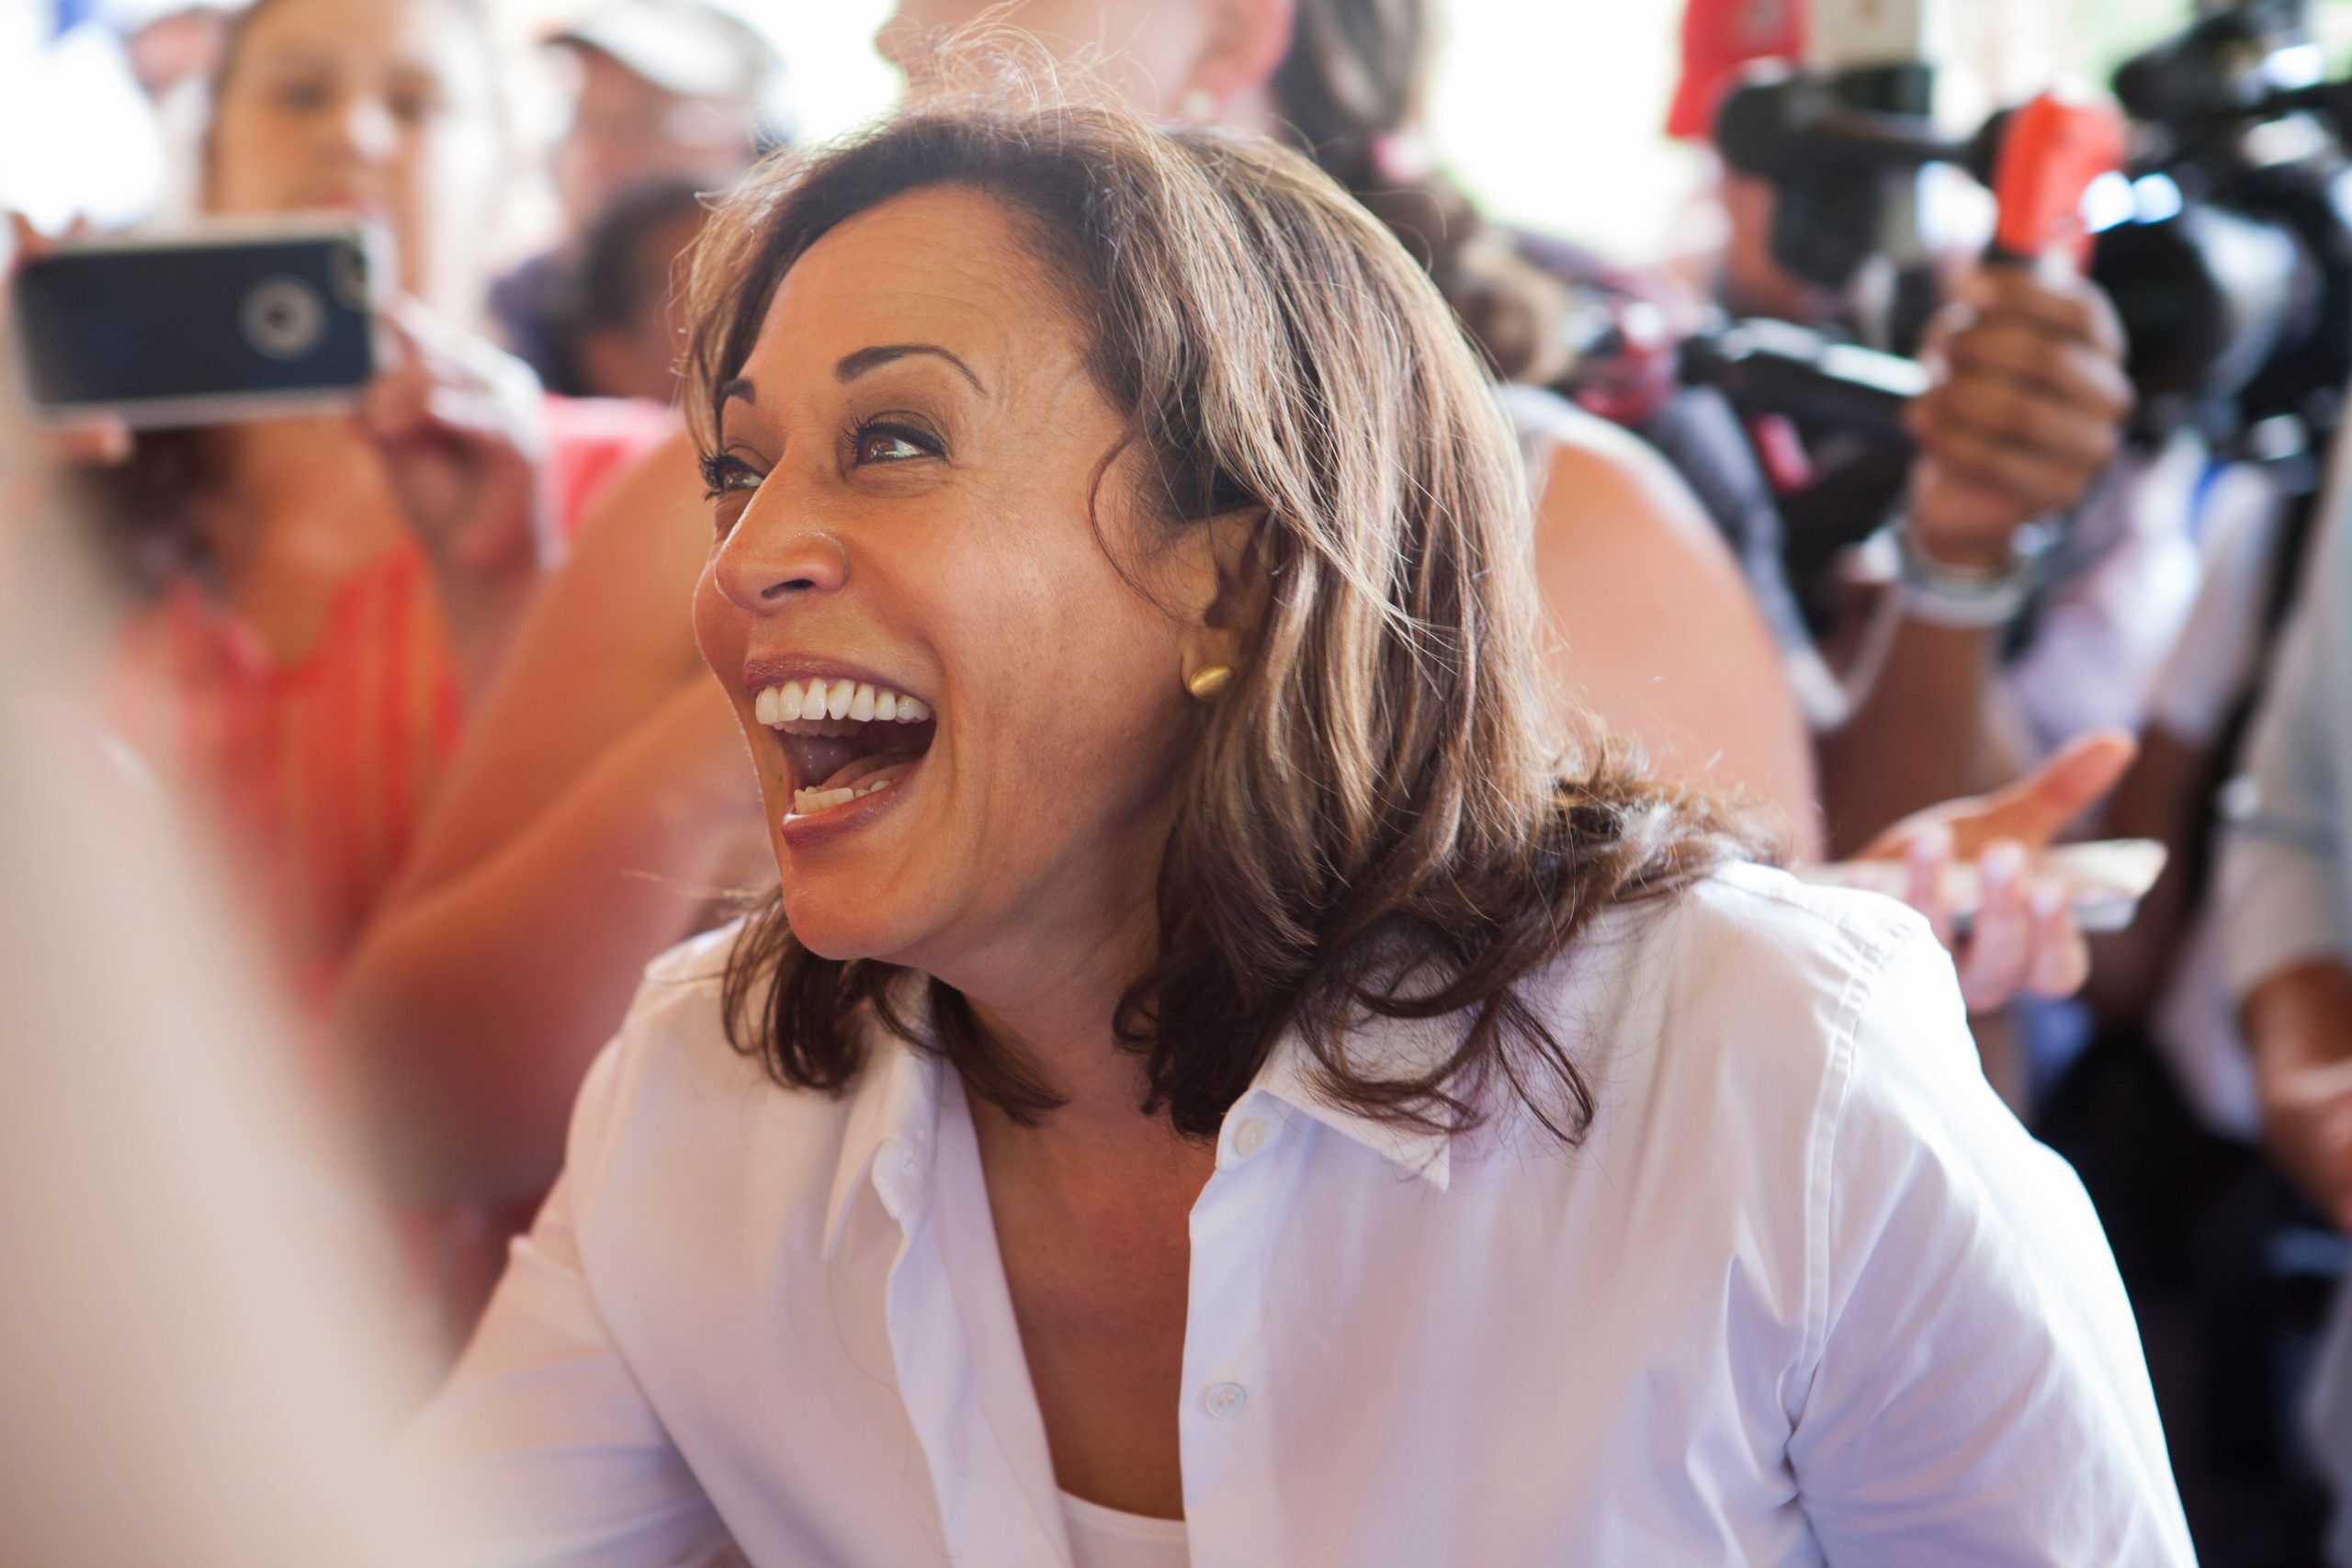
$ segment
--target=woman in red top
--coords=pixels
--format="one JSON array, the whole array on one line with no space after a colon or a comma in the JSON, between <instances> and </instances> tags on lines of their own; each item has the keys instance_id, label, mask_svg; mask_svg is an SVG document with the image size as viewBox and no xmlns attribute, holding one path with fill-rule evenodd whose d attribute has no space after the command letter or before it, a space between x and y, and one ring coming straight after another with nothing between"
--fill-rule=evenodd
<instances>
[{"instance_id":1,"label":"woman in red top","mask_svg":"<svg viewBox=\"0 0 2352 1568\"><path fill-rule=\"evenodd\" d=\"M402 299L385 326L400 352L360 411L153 434L106 482L101 513L144 596L125 645L124 725L219 814L231 864L248 882L311 1002L318 1002L394 874L457 739L467 696L494 664L515 610L586 501L622 460L662 436L668 416L650 408L546 400L522 367L450 324L477 311L485 277L483 253L510 161L488 20L479 0L260 0L235 24L203 147L203 209L217 216L343 210L380 224L394 239Z\"/></svg>"}]
</instances>

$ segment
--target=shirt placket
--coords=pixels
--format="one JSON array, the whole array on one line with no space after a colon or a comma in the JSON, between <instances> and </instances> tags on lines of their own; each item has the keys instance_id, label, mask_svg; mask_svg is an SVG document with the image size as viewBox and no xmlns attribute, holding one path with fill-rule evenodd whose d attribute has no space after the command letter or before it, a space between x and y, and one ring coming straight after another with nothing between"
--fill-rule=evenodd
<instances>
[{"instance_id":1,"label":"shirt placket","mask_svg":"<svg viewBox=\"0 0 2352 1568\"><path fill-rule=\"evenodd\" d=\"M1004 1370L979 1355L957 1295L940 1231L934 1179L938 1137L935 1124L929 1133L909 1128L880 1146L874 1169L875 1191L905 1235L885 1288L888 1329L904 1408L926 1458L948 1554L958 1568L1030 1568L1068 1562L1068 1547L1057 1533L1059 1519L1043 1520L1022 1474L998 1436L987 1404Z\"/></svg>"},{"instance_id":2,"label":"shirt placket","mask_svg":"<svg viewBox=\"0 0 2352 1568\"><path fill-rule=\"evenodd\" d=\"M1270 1374L1264 1318L1266 1271L1281 1181L1301 1134L1284 1127L1276 1100L1255 1090L1235 1105L1220 1131L1216 1169L1192 1210L1190 1283L1179 1427L1189 1554L1193 1568L1258 1568L1277 1559L1280 1540L1272 1422L1281 1393Z\"/></svg>"}]
</instances>

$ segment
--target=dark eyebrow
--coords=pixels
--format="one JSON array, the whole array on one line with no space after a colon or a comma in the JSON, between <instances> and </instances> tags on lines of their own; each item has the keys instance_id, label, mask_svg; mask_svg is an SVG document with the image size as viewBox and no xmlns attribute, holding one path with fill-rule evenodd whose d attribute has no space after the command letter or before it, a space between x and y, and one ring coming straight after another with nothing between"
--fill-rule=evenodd
<instances>
[{"instance_id":1,"label":"dark eyebrow","mask_svg":"<svg viewBox=\"0 0 2352 1568\"><path fill-rule=\"evenodd\" d=\"M835 366L836 380L846 383L872 370L906 356L919 355L934 356L948 362L975 389L985 393L986 389L979 379L963 361L946 349L928 344L903 344L873 346L855 351L842 357Z\"/></svg>"},{"instance_id":2,"label":"dark eyebrow","mask_svg":"<svg viewBox=\"0 0 2352 1568\"><path fill-rule=\"evenodd\" d=\"M723 384L719 389L718 401L721 404L733 400L739 400L748 402L756 402L755 388L748 378L739 377Z\"/></svg>"}]
</instances>

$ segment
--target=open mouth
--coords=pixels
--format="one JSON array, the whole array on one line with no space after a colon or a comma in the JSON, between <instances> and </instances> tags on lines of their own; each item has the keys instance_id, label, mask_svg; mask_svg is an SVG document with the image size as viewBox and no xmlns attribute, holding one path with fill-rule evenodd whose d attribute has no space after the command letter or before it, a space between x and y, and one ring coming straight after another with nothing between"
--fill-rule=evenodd
<instances>
[{"instance_id":1,"label":"open mouth","mask_svg":"<svg viewBox=\"0 0 2352 1568\"><path fill-rule=\"evenodd\" d=\"M787 822L831 811L893 787L922 760L937 733L930 705L888 688L849 679L811 678L761 689L755 696L755 717L776 732L792 771L792 801Z\"/></svg>"}]
</instances>

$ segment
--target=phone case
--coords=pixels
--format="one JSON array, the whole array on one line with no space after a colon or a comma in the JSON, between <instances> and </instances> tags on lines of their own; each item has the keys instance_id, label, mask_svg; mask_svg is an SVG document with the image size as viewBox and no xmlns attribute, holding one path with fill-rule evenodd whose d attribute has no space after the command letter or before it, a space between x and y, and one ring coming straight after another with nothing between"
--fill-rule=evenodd
<instances>
[{"instance_id":1,"label":"phone case","mask_svg":"<svg viewBox=\"0 0 2352 1568\"><path fill-rule=\"evenodd\" d=\"M382 242L371 230L343 220L215 223L200 230L71 244L24 265L11 285L15 337L25 391L36 412L60 419L103 413L147 428L214 423L311 411L351 401L376 367L374 303L387 270L381 264Z\"/></svg>"}]
</instances>

